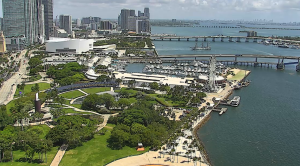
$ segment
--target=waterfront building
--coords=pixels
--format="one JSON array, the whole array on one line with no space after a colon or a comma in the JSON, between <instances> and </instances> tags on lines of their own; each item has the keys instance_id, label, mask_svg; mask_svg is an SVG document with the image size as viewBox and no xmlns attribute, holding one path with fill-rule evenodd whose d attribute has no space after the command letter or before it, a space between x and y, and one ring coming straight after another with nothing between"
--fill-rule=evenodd
<instances>
[{"instance_id":1,"label":"waterfront building","mask_svg":"<svg viewBox=\"0 0 300 166\"><path fill-rule=\"evenodd\" d=\"M172 19L172 21L174 24L177 20L176 19Z\"/></svg>"},{"instance_id":2,"label":"waterfront building","mask_svg":"<svg viewBox=\"0 0 300 166\"><path fill-rule=\"evenodd\" d=\"M137 25L136 27L137 21L139 17L134 16L130 16L128 19L128 30L132 31L136 31L136 29Z\"/></svg>"},{"instance_id":3,"label":"waterfront building","mask_svg":"<svg viewBox=\"0 0 300 166\"><path fill-rule=\"evenodd\" d=\"M3 14L3 27L4 35L9 38L19 37L22 36L26 38L25 43L27 45L33 44L33 43L42 41L44 37L43 30L39 27L44 27L43 23L45 19L40 17L45 15L41 14L44 12L44 6L41 0L2 0Z\"/></svg>"},{"instance_id":4,"label":"waterfront building","mask_svg":"<svg viewBox=\"0 0 300 166\"><path fill-rule=\"evenodd\" d=\"M2 54L6 52L6 45L5 38L3 34L3 31L0 31L0 53Z\"/></svg>"},{"instance_id":5,"label":"waterfront building","mask_svg":"<svg viewBox=\"0 0 300 166\"><path fill-rule=\"evenodd\" d=\"M151 33L150 21L147 19L143 20L137 20L136 25L136 33L138 34L147 32L145 33Z\"/></svg>"},{"instance_id":6,"label":"waterfront building","mask_svg":"<svg viewBox=\"0 0 300 166\"><path fill-rule=\"evenodd\" d=\"M128 18L130 15L130 10L128 9L122 9L121 12L121 29L128 29Z\"/></svg>"},{"instance_id":7,"label":"waterfront building","mask_svg":"<svg viewBox=\"0 0 300 166\"><path fill-rule=\"evenodd\" d=\"M150 18L150 11L148 7L144 8L144 16L148 18L149 20Z\"/></svg>"},{"instance_id":8,"label":"waterfront building","mask_svg":"<svg viewBox=\"0 0 300 166\"><path fill-rule=\"evenodd\" d=\"M44 6L44 22L45 36L46 40L49 40L50 36L53 36L53 0L42 0L42 2Z\"/></svg>"},{"instance_id":9,"label":"waterfront building","mask_svg":"<svg viewBox=\"0 0 300 166\"><path fill-rule=\"evenodd\" d=\"M68 34L71 34L72 30L72 19L70 15L60 15L59 18L59 26L60 28L65 30Z\"/></svg>"},{"instance_id":10,"label":"waterfront building","mask_svg":"<svg viewBox=\"0 0 300 166\"><path fill-rule=\"evenodd\" d=\"M93 46L94 40L90 39L78 39L60 38L51 38L50 40L46 42L46 51L52 53L73 53L80 54L88 51L93 50Z\"/></svg>"}]
</instances>

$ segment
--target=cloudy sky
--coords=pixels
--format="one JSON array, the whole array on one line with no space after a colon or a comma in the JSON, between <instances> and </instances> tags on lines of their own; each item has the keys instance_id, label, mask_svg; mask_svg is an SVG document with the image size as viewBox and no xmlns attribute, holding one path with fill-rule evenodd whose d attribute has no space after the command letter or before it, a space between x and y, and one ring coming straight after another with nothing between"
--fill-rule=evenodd
<instances>
[{"instance_id":1,"label":"cloudy sky","mask_svg":"<svg viewBox=\"0 0 300 166\"><path fill-rule=\"evenodd\" d=\"M221 20L242 19L246 20L263 19L272 19L277 22L288 22L293 21L300 22L300 0L54 0L54 17L61 14L70 14L74 18L80 18L86 16L97 16L109 19L116 19L122 8L136 9L136 11L141 10L145 7L150 7L151 19L173 19L171 18L180 19L217 19ZM2 5L0 8L2 16Z\"/></svg>"}]
</instances>

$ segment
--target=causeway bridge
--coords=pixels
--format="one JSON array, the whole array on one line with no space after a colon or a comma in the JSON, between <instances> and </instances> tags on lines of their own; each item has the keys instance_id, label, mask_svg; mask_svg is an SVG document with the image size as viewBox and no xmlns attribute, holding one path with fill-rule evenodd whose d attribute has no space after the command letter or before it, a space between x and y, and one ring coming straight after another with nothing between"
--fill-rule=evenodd
<instances>
[{"instance_id":1,"label":"causeway bridge","mask_svg":"<svg viewBox=\"0 0 300 166\"><path fill-rule=\"evenodd\" d=\"M218 40L222 42L224 42L224 40L228 40L230 42L241 42L243 39L245 42L249 42L251 41L255 42L262 41L270 41L289 43L296 44L300 44L300 41L288 40L279 39L275 39L267 37L257 37L237 36L225 36L221 35L213 36L160 36L154 35L150 37L152 41L175 41L173 40L180 41L202 41L202 39L205 43L209 39L213 42L214 42Z\"/></svg>"},{"instance_id":2,"label":"causeway bridge","mask_svg":"<svg viewBox=\"0 0 300 166\"><path fill-rule=\"evenodd\" d=\"M121 57L117 59L125 61L132 63L150 63L154 64L159 63L189 63L195 60L200 61L204 63L209 63L209 58L214 55L217 59L217 63L218 62L228 65L240 65L260 67L275 67L278 69L284 69L286 65L291 65L296 64L296 71L300 71L300 57L290 56L263 55L245 54L214 54L216 55L208 54L191 54L187 55L162 55L157 57L151 58L125 57ZM273 59L273 62L266 61L266 59ZM285 60L289 60L288 62L284 62Z\"/></svg>"}]
</instances>

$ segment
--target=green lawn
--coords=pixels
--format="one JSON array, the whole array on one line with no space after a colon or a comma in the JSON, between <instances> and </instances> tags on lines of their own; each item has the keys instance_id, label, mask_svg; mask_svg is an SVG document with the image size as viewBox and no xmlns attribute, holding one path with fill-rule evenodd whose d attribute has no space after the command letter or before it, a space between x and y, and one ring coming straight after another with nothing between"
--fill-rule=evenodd
<instances>
[{"instance_id":1,"label":"green lawn","mask_svg":"<svg viewBox=\"0 0 300 166\"><path fill-rule=\"evenodd\" d=\"M235 80L239 81L243 79L245 76L245 72L246 71L243 70L239 71L236 75L231 78L227 79L230 80Z\"/></svg>"},{"instance_id":2,"label":"green lawn","mask_svg":"<svg viewBox=\"0 0 300 166\"><path fill-rule=\"evenodd\" d=\"M130 93L130 96L135 96L138 91L133 89L127 88L123 88L122 87L122 91L126 91ZM115 90L116 93L119 93L121 90Z\"/></svg>"},{"instance_id":3,"label":"green lawn","mask_svg":"<svg viewBox=\"0 0 300 166\"><path fill-rule=\"evenodd\" d=\"M72 106L76 108L81 109L81 104L72 104L69 106Z\"/></svg>"},{"instance_id":4,"label":"green lawn","mask_svg":"<svg viewBox=\"0 0 300 166\"><path fill-rule=\"evenodd\" d=\"M156 101L168 107L172 107L173 106L172 101L166 101L166 99L164 98L160 98L156 97L159 95L157 94L148 94L149 96L154 97L156 98L154 99L158 100Z\"/></svg>"},{"instance_id":5,"label":"green lawn","mask_svg":"<svg viewBox=\"0 0 300 166\"><path fill-rule=\"evenodd\" d=\"M38 74L36 75L32 76L29 78L30 83L31 82L37 81L43 78L42 77L40 74Z\"/></svg>"},{"instance_id":6,"label":"green lawn","mask_svg":"<svg viewBox=\"0 0 300 166\"><path fill-rule=\"evenodd\" d=\"M95 138L87 142L83 143L83 146L78 147L74 149L67 151L64 156L61 162L60 166L72 166L76 165L77 166L102 166L117 159L118 159L131 155L136 155L144 153L142 152L137 152L135 148L124 147L122 150L113 150L107 147L107 140L110 136L110 133L114 125L109 125L105 128L109 131L104 135L95 135ZM147 152L149 148L146 148Z\"/></svg>"},{"instance_id":7,"label":"green lawn","mask_svg":"<svg viewBox=\"0 0 300 166\"><path fill-rule=\"evenodd\" d=\"M42 164L34 163L22 162L18 160L25 158L25 152L21 151L15 151L13 152L14 162L5 162L0 164L2 166L38 166L45 165L49 166L51 163L58 150L58 147L53 147L50 152L47 152L47 163L40 163ZM34 160L38 159L38 154L35 154L34 158L33 158Z\"/></svg>"},{"instance_id":8,"label":"green lawn","mask_svg":"<svg viewBox=\"0 0 300 166\"><path fill-rule=\"evenodd\" d=\"M109 91L112 89L109 87L98 87L96 88L92 88L82 89L83 91L89 94L93 94L101 92Z\"/></svg>"},{"instance_id":9,"label":"green lawn","mask_svg":"<svg viewBox=\"0 0 300 166\"><path fill-rule=\"evenodd\" d=\"M6 106L7 114L10 115L11 114L10 110L12 106L13 108L15 105L15 100L13 100L9 102Z\"/></svg>"},{"instance_id":10,"label":"green lawn","mask_svg":"<svg viewBox=\"0 0 300 166\"><path fill-rule=\"evenodd\" d=\"M83 95L85 94L77 90L72 91L68 92L67 92L60 95L58 95L68 99L73 99L81 96L85 96Z\"/></svg>"},{"instance_id":11,"label":"green lawn","mask_svg":"<svg viewBox=\"0 0 300 166\"><path fill-rule=\"evenodd\" d=\"M24 95L31 92L31 87L35 86L35 84L28 84L27 86L26 84L24 90L17 89L15 93L15 96L19 96L19 92L21 91L23 95ZM38 83L39 87L40 92L41 91L46 90L51 88L49 83Z\"/></svg>"},{"instance_id":12,"label":"green lawn","mask_svg":"<svg viewBox=\"0 0 300 166\"><path fill-rule=\"evenodd\" d=\"M69 113L83 114L92 114L94 113L86 112L82 112L74 111L73 109L67 108L65 109L63 109L67 115Z\"/></svg>"}]
</instances>

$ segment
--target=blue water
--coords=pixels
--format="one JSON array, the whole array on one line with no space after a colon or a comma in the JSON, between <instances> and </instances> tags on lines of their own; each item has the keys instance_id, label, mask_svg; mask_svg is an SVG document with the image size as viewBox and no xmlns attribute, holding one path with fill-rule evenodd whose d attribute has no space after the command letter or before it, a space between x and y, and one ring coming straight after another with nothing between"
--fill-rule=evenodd
<instances>
[{"instance_id":1,"label":"blue water","mask_svg":"<svg viewBox=\"0 0 300 166\"><path fill-rule=\"evenodd\" d=\"M239 107L235 108L230 107L224 115L220 116L216 113L212 113L211 118L198 132L199 135L204 144L207 151L214 166L296 166L300 166L300 104L299 100L300 96L300 73L295 72L295 65L289 65L284 71L268 68L240 67L253 71L248 78L252 81L249 86L238 91L235 91L233 95L237 95L241 96L241 103ZM300 56L300 50L285 49L253 43L247 43L211 42L211 54L258 54L271 55ZM183 36L200 35L214 35L218 34L229 35L237 35L239 29L226 29L190 28L184 27L180 28L174 27L152 27L152 33L171 33ZM195 42L179 41L155 41L154 43L160 55L185 54L196 54L188 48L193 46ZM263 30L257 29L258 33L264 33L268 35L295 36L299 34L299 31L267 30ZM128 68L133 72L135 69L140 70L144 66L135 66L135 64Z\"/></svg>"}]
</instances>

